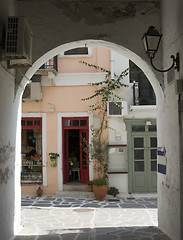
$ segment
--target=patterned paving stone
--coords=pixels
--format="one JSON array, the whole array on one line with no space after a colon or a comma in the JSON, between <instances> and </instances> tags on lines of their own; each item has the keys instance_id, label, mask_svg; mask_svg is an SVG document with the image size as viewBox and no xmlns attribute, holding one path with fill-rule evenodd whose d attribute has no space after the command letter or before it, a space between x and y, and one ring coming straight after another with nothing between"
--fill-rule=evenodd
<instances>
[{"instance_id":1,"label":"patterned paving stone","mask_svg":"<svg viewBox=\"0 0 183 240\"><path fill-rule=\"evenodd\" d=\"M26 207L26 206L41 206L39 205L36 204L45 204L40 207L49 207L47 204L50 204L50 207L56 207L54 206L57 205L70 205L73 207L81 207L84 205L89 204L88 208L89 207L94 207L98 208L99 206L102 208L130 208L157 208L157 200L156 198L152 198L130 199L110 199L106 201L99 201L91 199L79 199L64 197L66 198L57 197L53 196L33 197L28 195L24 195L23 197L22 195L22 206Z\"/></svg>"},{"instance_id":2,"label":"patterned paving stone","mask_svg":"<svg viewBox=\"0 0 183 240\"><path fill-rule=\"evenodd\" d=\"M44 200L46 201L37 201L37 203L43 203L44 204L49 203L50 205L50 201Z\"/></svg>"},{"instance_id":3,"label":"patterned paving stone","mask_svg":"<svg viewBox=\"0 0 183 240\"><path fill-rule=\"evenodd\" d=\"M27 203L21 203L21 206L31 206L33 204Z\"/></svg>"},{"instance_id":4,"label":"patterned paving stone","mask_svg":"<svg viewBox=\"0 0 183 240\"><path fill-rule=\"evenodd\" d=\"M150 204L152 205L144 205L148 208L157 208L157 205L156 205Z\"/></svg>"},{"instance_id":5,"label":"patterned paving stone","mask_svg":"<svg viewBox=\"0 0 183 240\"><path fill-rule=\"evenodd\" d=\"M53 201L56 199L54 198L44 198L44 200Z\"/></svg>"},{"instance_id":6,"label":"patterned paving stone","mask_svg":"<svg viewBox=\"0 0 183 240\"><path fill-rule=\"evenodd\" d=\"M100 208L100 205L96 204L85 204L80 207L87 207L96 208Z\"/></svg>"},{"instance_id":7,"label":"patterned paving stone","mask_svg":"<svg viewBox=\"0 0 183 240\"><path fill-rule=\"evenodd\" d=\"M39 235L38 240L60 240L60 236L58 235L42 235L44 236L40 236Z\"/></svg>"},{"instance_id":8,"label":"patterned paving stone","mask_svg":"<svg viewBox=\"0 0 183 240\"><path fill-rule=\"evenodd\" d=\"M23 236L15 236L14 240L74 240L144 240L171 240L157 228L157 210L156 199L147 198L127 200L128 199L117 199L120 201L98 201L90 199L61 198L49 196L44 196L40 198L36 198L32 199L31 196L22 196L22 224L25 225L21 232ZM149 224L149 227L144 227L144 223ZM25 203L29 206L23 206ZM140 227L133 227L137 225Z\"/></svg>"},{"instance_id":9,"label":"patterned paving stone","mask_svg":"<svg viewBox=\"0 0 183 240\"><path fill-rule=\"evenodd\" d=\"M145 206L141 204L132 203L128 204L130 203L125 203L123 204L119 204L119 206L121 206L123 208L145 208Z\"/></svg>"},{"instance_id":10,"label":"patterned paving stone","mask_svg":"<svg viewBox=\"0 0 183 240\"><path fill-rule=\"evenodd\" d=\"M60 204L62 202L60 201L54 201L51 203L56 204Z\"/></svg>"},{"instance_id":11,"label":"patterned paving stone","mask_svg":"<svg viewBox=\"0 0 183 240\"><path fill-rule=\"evenodd\" d=\"M16 240L35 240L35 236L17 236L13 239Z\"/></svg>"},{"instance_id":12,"label":"patterned paving stone","mask_svg":"<svg viewBox=\"0 0 183 240\"><path fill-rule=\"evenodd\" d=\"M119 206L115 205L108 205L104 206L104 208L119 208Z\"/></svg>"},{"instance_id":13,"label":"patterned paving stone","mask_svg":"<svg viewBox=\"0 0 183 240\"><path fill-rule=\"evenodd\" d=\"M62 205L55 205L55 207L65 208L70 207L72 207L72 205L66 204Z\"/></svg>"},{"instance_id":14,"label":"patterned paving stone","mask_svg":"<svg viewBox=\"0 0 183 240\"><path fill-rule=\"evenodd\" d=\"M49 207L53 205L50 203L36 203L31 206L44 207Z\"/></svg>"}]
</instances>

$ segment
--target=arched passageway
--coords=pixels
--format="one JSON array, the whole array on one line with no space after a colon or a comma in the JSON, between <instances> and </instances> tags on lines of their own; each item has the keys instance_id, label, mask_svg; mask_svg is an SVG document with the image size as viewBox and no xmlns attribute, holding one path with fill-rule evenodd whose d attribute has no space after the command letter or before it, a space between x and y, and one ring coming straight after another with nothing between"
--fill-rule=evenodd
<instances>
[{"instance_id":1,"label":"arched passageway","mask_svg":"<svg viewBox=\"0 0 183 240\"><path fill-rule=\"evenodd\" d=\"M157 103L159 106L163 105L163 92L156 77L151 69L147 63L134 53L127 49L123 47L109 42L94 40L81 40L83 41L79 41L66 44L60 46L50 51L37 60L29 70L27 71L20 84L16 95L16 101L19 102L19 108L21 104L21 98L25 87L29 82L32 77L39 68L47 61L52 58L59 53L66 51L66 50L85 46L90 47L97 47L106 48L118 53L129 59L135 63L144 72L152 86L156 95ZM18 124L18 132L19 138L17 139L20 139L20 124ZM18 122L20 122L20 119L18 119ZM61 165L57 166L61 168ZM157 124L158 126L158 122L157 120Z\"/></svg>"},{"instance_id":2,"label":"arched passageway","mask_svg":"<svg viewBox=\"0 0 183 240\"><path fill-rule=\"evenodd\" d=\"M145 54L140 40L142 35L149 26L153 25L162 30L163 38L163 50L157 57L157 66L162 64L166 69L170 64L170 56L179 52L182 59L182 52L182 0L172 0L140 1L98 1L94 3L87 1L82 1L78 4L72 0L68 5L61 1L41 1L1 0L1 13L2 27L6 28L6 18L13 15L24 16L28 19L34 34L34 39L33 58L35 63L31 69L25 74L26 76L20 85L19 80L15 74L16 70L9 70L6 65L7 61L2 61L0 68L1 86L1 108L2 112L1 119L1 184L0 188L1 220L5 223L6 228L2 223L0 229L1 235L3 239L9 239L13 233L14 215L19 217L20 207L15 209L14 205L20 206L20 185L19 187L20 172L18 168L20 165L20 122L16 121L18 114L18 120L21 120L21 111L20 107L21 95L29 79L44 61L40 56L58 46L67 42L71 42L77 39L103 39L124 46L145 59ZM166 171L164 174L158 174L159 202L159 220L160 228L174 239L182 239L182 190L182 122L182 89L175 93L177 79L181 81L183 72L180 67L180 72L174 71L169 74L166 73L158 78L164 86L164 97L161 90L155 91L157 96L158 116L158 145L164 149L165 156L160 157L159 161L165 165ZM145 72L149 79L155 79L149 68L139 57L132 54L132 60ZM159 88L159 84L155 80L152 84L155 90L154 84ZM118 51L120 47L114 44L114 48ZM44 59L46 60L57 52L55 52ZM86 4L88 11L82 9ZM16 135L17 123L19 134ZM126 49L123 49L123 55L126 51L129 53ZM19 85L18 92L15 86ZM17 170L15 173L14 162ZM72 10L76 7L77 11ZM17 3L17 9L14 8Z\"/></svg>"}]
</instances>

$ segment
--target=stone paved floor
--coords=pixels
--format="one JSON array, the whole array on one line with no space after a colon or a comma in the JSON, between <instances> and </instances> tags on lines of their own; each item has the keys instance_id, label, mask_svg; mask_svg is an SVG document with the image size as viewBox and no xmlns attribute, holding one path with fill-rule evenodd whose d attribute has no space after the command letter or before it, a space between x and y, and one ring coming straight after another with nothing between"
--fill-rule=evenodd
<instances>
[{"instance_id":1,"label":"stone paved floor","mask_svg":"<svg viewBox=\"0 0 183 240\"><path fill-rule=\"evenodd\" d=\"M27 196L22 196L22 230L15 236L14 240L169 240L169 238L158 229L157 214L157 202L156 198L122 199L118 201L98 201L90 199L84 199L66 198L51 196L44 196L40 198L33 197L25 195Z\"/></svg>"},{"instance_id":2,"label":"stone paved floor","mask_svg":"<svg viewBox=\"0 0 183 240\"><path fill-rule=\"evenodd\" d=\"M83 199L82 197L82 199L67 197L48 196L38 197L26 195L22 195L22 206L43 207L55 207L64 208L69 207L67 208L73 207L78 208L76 207L104 208L157 208L157 198L153 198L123 199L110 199L107 201L99 201L92 199L87 199L89 198Z\"/></svg>"}]
</instances>

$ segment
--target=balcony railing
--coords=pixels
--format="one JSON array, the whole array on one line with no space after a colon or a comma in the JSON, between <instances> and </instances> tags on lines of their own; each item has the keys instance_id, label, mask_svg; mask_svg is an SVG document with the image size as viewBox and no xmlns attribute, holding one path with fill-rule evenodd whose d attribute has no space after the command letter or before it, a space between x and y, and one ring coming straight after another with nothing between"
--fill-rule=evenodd
<instances>
[{"instance_id":1,"label":"balcony railing","mask_svg":"<svg viewBox=\"0 0 183 240\"><path fill-rule=\"evenodd\" d=\"M140 85L140 84L141 83L133 81L133 103L135 106L142 105L156 105L156 98L153 90L151 86L151 89L148 84L148 86L141 85L143 84Z\"/></svg>"},{"instance_id":2,"label":"balcony railing","mask_svg":"<svg viewBox=\"0 0 183 240\"><path fill-rule=\"evenodd\" d=\"M40 67L40 69L51 70L56 70L58 73L58 59L56 55L55 57L49 60Z\"/></svg>"},{"instance_id":3,"label":"balcony railing","mask_svg":"<svg viewBox=\"0 0 183 240\"><path fill-rule=\"evenodd\" d=\"M133 97L134 105L139 105L139 83L134 81L133 84Z\"/></svg>"}]
</instances>

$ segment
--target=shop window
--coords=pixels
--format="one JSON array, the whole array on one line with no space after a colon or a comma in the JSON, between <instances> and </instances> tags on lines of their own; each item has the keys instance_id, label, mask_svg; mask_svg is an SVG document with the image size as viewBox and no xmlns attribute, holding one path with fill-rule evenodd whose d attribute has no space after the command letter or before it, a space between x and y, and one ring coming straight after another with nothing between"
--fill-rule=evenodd
<instances>
[{"instance_id":1,"label":"shop window","mask_svg":"<svg viewBox=\"0 0 183 240\"><path fill-rule=\"evenodd\" d=\"M22 119L22 158L21 179L21 183L26 183L41 184L42 182L42 126L42 122L41 118L24 118L26 119Z\"/></svg>"}]
</instances>

